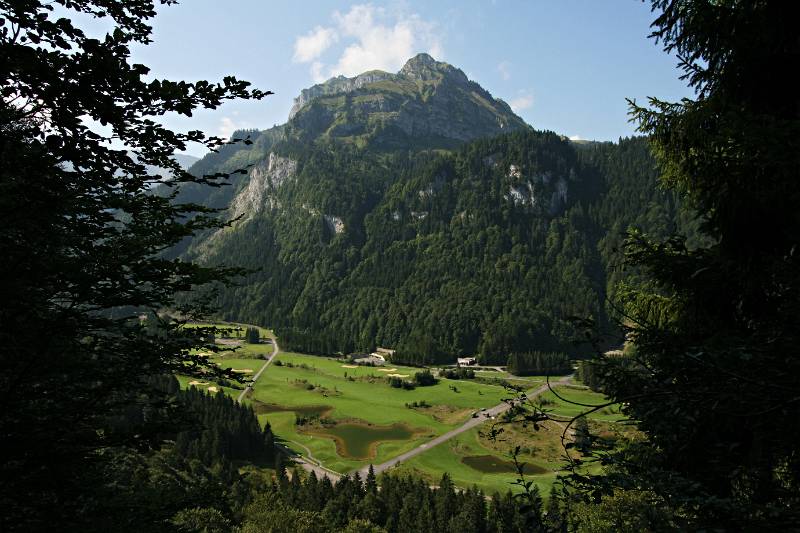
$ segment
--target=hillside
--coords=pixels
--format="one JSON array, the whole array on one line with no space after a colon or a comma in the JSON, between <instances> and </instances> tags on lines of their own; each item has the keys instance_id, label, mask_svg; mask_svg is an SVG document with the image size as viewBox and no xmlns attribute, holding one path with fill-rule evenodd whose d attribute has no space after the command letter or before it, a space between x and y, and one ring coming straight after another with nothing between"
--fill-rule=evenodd
<instances>
[{"instance_id":1,"label":"hillside","mask_svg":"<svg viewBox=\"0 0 800 533\"><path fill-rule=\"evenodd\" d=\"M606 296L617 275L614 257L625 230L632 224L652 233L664 233L676 225L678 211L671 197L655 189L656 169L643 139L576 145L551 132L536 132L455 68L422 55L410 60L398 74L369 73L350 79L337 78L302 92L287 124L265 131L236 132L238 137L250 137L252 145L231 145L193 166L194 173L228 172L251 164L247 174L234 176L232 186L208 191L184 191L183 197L217 207L230 206L225 216L238 219L231 227L195 239L186 250L186 256L213 264L235 264L255 270L239 287L223 289L219 301L224 319L256 322L276 327L287 348L316 353L352 352L390 345L407 361L448 361L456 355L480 353L485 361L504 363L508 353L538 350L578 353L573 317L588 318L607 326ZM417 135L416 150L392 150L404 142L402 124L413 124L422 116L429 136Z\"/></svg>"}]
</instances>

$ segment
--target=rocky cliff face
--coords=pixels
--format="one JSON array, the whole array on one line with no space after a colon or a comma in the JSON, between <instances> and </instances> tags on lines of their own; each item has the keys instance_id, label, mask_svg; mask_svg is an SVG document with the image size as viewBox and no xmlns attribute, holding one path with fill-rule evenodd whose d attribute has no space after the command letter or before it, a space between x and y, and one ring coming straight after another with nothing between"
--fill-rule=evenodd
<instances>
[{"instance_id":1,"label":"rocky cliff face","mask_svg":"<svg viewBox=\"0 0 800 533\"><path fill-rule=\"evenodd\" d=\"M469 80L461 70L446 63L437 61L427 54L419 54L407 62L397 74L378 71L371 71L352 78L338 77L304 90L296 99L290 114L289 126L298 138L309 139L322 137L342 139L360 144L391 149L422 145L428 148L449 148L466 141L516 130L530 128L501 100L496 99L479 85Z\"/></svg>"},{"instance_id":2,"label":"rocky cliff face","mask_svg":"<svg viewBox=\"0 0 800 533\"><path fill-rule=\"evenodd\" d=\"M294 104L289 113L289 121L293 118L300 109L312 100L319 97L334 94L351 92L373 83L387 79L392 79L395 75L385 72L376 70L364 73L352 78L348 78L344 76L339 76L331 79L322 84L318 84L306 89L302 90L300 95L294 99Z\"/></svg>"},{"instance_id":3,"label":"rocky cliff face","mask_svg":"<svg viewBox=\"0 0 800 533\"><path fill-rule=\"evenodd\" d=\"M294 176L297 166L297 162L291 159L279 156L271 152L266 160L253 167L249 174L249 181L246 187L232 200L230 211L233 218L242 217L243 222L262 210L266 206L273 207L275 201L274 192L287 180Z\"/></svg>"}]
</instances>

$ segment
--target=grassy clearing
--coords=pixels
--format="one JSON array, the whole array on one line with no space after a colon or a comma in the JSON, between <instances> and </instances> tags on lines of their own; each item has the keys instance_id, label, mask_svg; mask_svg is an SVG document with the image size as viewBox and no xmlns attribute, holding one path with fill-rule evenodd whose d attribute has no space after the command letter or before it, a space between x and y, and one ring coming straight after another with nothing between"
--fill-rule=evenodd
<instances>
[{"instance_id":1,"label":"grassy clearing","mask_svg":"<svg viewBox=\"0 0 800 533\"><path fill-rule=\"evenodd\" d=\"M542 407L552 416L560 418L572 418L592 408L584 405L599 405L607 403L608 399L603 395L582 387L572 386L562 386L557 389L558 395L565 399L560 399L550 390L537 398L544 402ZM593 420L612 422L624 420L625 416L619 413L619 406L615 404L589 414L588 419ZM568 402L576 402L583 405L577 405Z\"/></svg>"},{"instance_id":2,"label":"grassy clearing","mask_svg":"<svg viewBox=\"0 0 800 533\"><path fill-rule=\"evenodd\" d=\"M247 327L255 327L242 324L234 324L192 323L186 325L187 328L211 327L217 327L228 332L223 331L218 334L215 343L222 351L214 354L214 358L253 359L267 359L272 353L274 348L271 342L266 342L271 339L272 333L270 330L258 327L262 341L260 344L249 344L244 341L244 332ZM237 327L239 331L234 331Z\"/></svg>"},{"instance_id":3,"label":"grassy clearing","mask_svg":"<svg viewBox=\"0 0 800 533\"><path fill-rule=\"evenodd\" d=\"M435 484L445 471L451 476L456 484L463 486L475 485L488 493L521 490L512 483L518 478L516 472L503 471L503 460L510 461L512 449L520 447L519 459L530 466L531 474L526 474L526 479L534 482L543 496L547 496L558 473L566 463L566 453L561 438L567 424L554 421L542 423L540 431L517 424L496 425L503 430L494 440L489 437L492 423L488 422L430 450L393 469L396 473L415 473ZM611 447L619 435L629 433L636 430L618 422L624 420L616 405L589 415L591 433ZM559 395L567 399L581 403L596 405L607 401L604 396L581 387L567 385L555 388ZM572 417L587 409L558 399L551 391L539 397L544 399L544 408L558 418ZM589 462L582 468L586 471L596 471L601 467L595 462ZM570 453L574 459L581 455L573 449ZM571 432L566 435L566 441L571 440Z\"/></svg>"},{"instance_id":4,"label":"grassy clearing","mask_svg":"<svg viewBox=\"0 0 800 533\"><path fill-rule=\"evenodd\" d=\"M381 463L461 424L477 409L496 405L509 394L502 387L468 380L441 380L437 385L409 390L391 388L387 381L387 373L413 375L421 369L402 366L348 368L338 360L298 354L286 353L278 356L272 366L260 377L250 401L286 406L328 405L331 409L325 416L342 423L357 421L378 426L386 426L402 422L416 433L409 440L392 440L380 443L369 461L339 456L334 440L295 426L295 414L291 412L264 413L258 416L263 422L269 420L276 434L287 440L288 444L301 453L305 453L305 445L315 458L334 470L346 472L369 463ZM423 402L430 407L407 408L406 404Z\"/></svg>"},{"instance_id":5,"label":"grassy clearing","mask_svg":"<svg viewBox=\"0 0 800 533\"><path fill-rule=\"evenodd\" d=\"M230 387L224 387L220 385L213 380L209 379L203 379L195 377L189 377L181 375L175 376L178 380L181 388L185 389L194 386L199 389L214 393L221 391L235 398L241 393L241 391ZM194 382L199 382L197 383L191 384Z\"/></svg>"},{"instance_id":6,"label":"grassy clearing","mask_svg":"<svg viewBox=\"0 0 800 533\"><path fill-rule=\"evenodd\" d=\"M487 493L512 491L519 492L520 488L512 484L517 478L516 472L488 472L489 468L476 468L483 458L489 456L497 460L510 461L511 443L507 440L492 442L487 437L491 424L487 422L481 426L466 432L451 440L433 448L392 469L392 473L413 473L421 476L433 484L437 483L443 473L447 472L456 484L463 487L476 486ZM528 448L535 448L534 455L526 453L520 458L529 465L529 469L542 473L525 476L535 483L542 495L547 495L556 477L556 472L562 468L561 453L560 432L556 426L539 432L526 432L525 441ZM507 435L500 437L506 439Z\"/></svg>"},{"instance_id":7,"label":"grassy clearing","mask_svg":"<svg viewBox=\"0 0 800 533\"><path fill-rule=\"evenodd\" d=\"M340 472L349 472L370 463L378 464L427 442L436 436L461 425L477 410L496 405L511 395L500 383L506 381L527 389L537 388L546 382L542 376L515 377L500 371L476 371L476 380L440 380L437 385L407 390L393 388L388 385L388 374L408 375L410 380L421 369L399 365L380 367L355 366L336 359L282 352L261 377L247 401L253 404L263 425L269 421L277 438L296 451ZM487 439L489 422L425 452L391 470L400 473L415 472L435 484L446 471L460 487L475 485L487 492L517 490L512 484L518 476L508 470L509 452L516 444L522 447L521 459L530 464L532 479L544 495L548 494L557 472L564 464L560 435L564 425L551 422L540 432L508 425L498 441ZM249 345L242 343L240 350L213 355L212 359L222 367L256 372L273 349L271 344ZM622 419L614 407L590 415L592 430L608 436L615 431L611 422ZM550 392L543 394L546 409L558 418L578 415L584 408L559 400ZM606 401L603 396L580 387L564 386L558 389L560 395L580 403L595 404ZM295 425L297 413L316 421L303 426ZM403 425L407 433L394 435L386 429ZM235 398L241 391L216 385ZM185 388L192 379L179 377ZM331 420L322 425L318 417ZM417 407L406 407L416 401Z\"/></svg>"}]
</instances>

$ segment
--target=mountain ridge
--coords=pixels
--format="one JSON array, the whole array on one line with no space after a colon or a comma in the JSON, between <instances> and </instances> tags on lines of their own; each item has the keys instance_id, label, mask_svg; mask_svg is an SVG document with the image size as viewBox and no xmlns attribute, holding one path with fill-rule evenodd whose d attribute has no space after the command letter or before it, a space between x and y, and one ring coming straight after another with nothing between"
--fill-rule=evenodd
<instances>
[{"instance_id":1,"label":"mountain ridge","mask_svg":"<svg viewBox=\"0 0 800 533\"><path fill-rule=\"evenodd\" d=\"M427 54L418 54L406 62L399 72L394 74L381 71L370 71L351 78L340 76L303 90L295 100L287 124L289 131L306 141L320 137L334 138L364 146L368 144L381 149L401 149L413 145L443 148L453 148L462 142L515 130L531 128L504 102L495 98L478 84L469 80L463 71L446 63L437 61Z\"/></svg>"}]
</instances>

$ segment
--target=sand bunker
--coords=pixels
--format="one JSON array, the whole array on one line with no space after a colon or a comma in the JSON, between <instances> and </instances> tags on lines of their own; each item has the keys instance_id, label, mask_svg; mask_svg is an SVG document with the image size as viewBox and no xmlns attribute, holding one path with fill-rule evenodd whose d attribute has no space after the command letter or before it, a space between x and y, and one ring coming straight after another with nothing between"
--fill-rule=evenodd
<instances>
[{"instance_id":1,"label":"sand bunker","mask_svg":"<svg viewBox=\"0 0 800 533\"><path fill-rule=\"evenodd\" d=\"M214 386L211 386L210 388L209 386L207 390L210 392L214 392L214 393L218 392L218 388Z\"/></svg>"},{"instance_id":2,"label":"sand bunker","mask_svg":"<svg viewBox=\"0 0 800 533\"><path fill-rule=\"evenodd\" d=\"M393 373L391 374L387 374L388 377L392 377L405 378L410 376L407 374L401 374Z\"/></svg>"},{"instance_id":3,"label":"sand bunker","mask_svg":"<svg viewBox=\"0 0 800 533\"><path fill-rule=\"evenodd\" d=\"M344 364L340 366L343 368L354 369L359 367L356 365L352 365Z\"/></svg>"},{"instance_id":4,"label":"sand bunker","mask_svg":"<svg viewBox=\"0 0 800 533\"><path fill-rule=\"evenodd\" d=\"M198 381L195 380L188 383L189 386L197 386L206 385L210 384L208 382L204 382Z\"/></svg>"},{"instance_id":5,"label":"sand bunker","mask_svg":"<svg viewBox=\"0 0 800 533\"><path fill-rule=\"evenodd\" d=\"M390 369L377 369L378 371L383 372L393 372L397 371L397 368L392 368Z\"/></svg>"},{"instance_id":6,"label":"sand bunker","mask_svg":"<svg viewBox=\"0 0 800 533\"><path fill-rule=\"evenodd\" d=\"M233 372L237 373L248 374L253 373L253 369L245 368L247 369L233 369Z\"/></svg>"}]
</instances>

